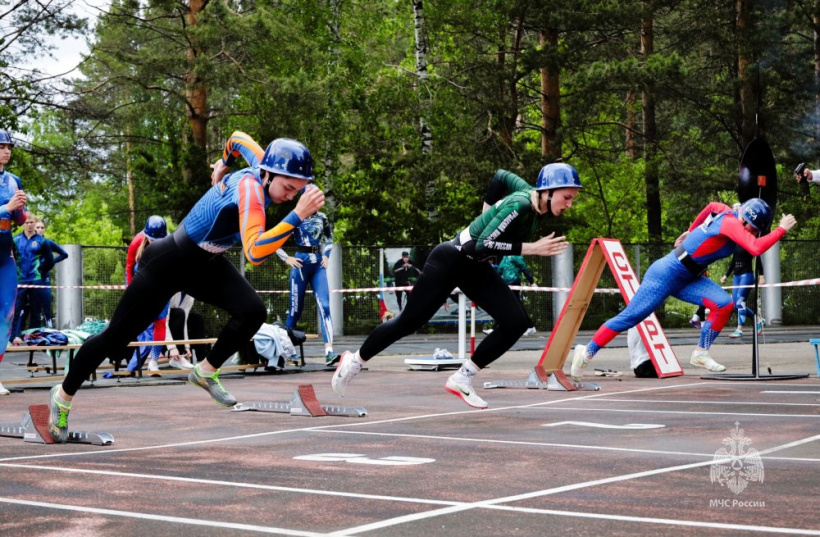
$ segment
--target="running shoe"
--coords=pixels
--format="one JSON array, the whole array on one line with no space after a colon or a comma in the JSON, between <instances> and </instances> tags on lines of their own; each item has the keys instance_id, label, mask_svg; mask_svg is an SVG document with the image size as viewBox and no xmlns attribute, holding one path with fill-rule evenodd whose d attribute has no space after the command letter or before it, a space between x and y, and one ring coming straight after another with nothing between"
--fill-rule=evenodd
<instances>
[{"instance_id":1,"label":"running shoe","mask_svg":"<svg viewBox=\"0 0 820 537\"><path fill-rule=\"evenodd\" d=\"M218 368L214 374L206 375L201 372L199 363L190 372L188 378L188 382L205 390L210 394L214 401L223 406L229 407L237 404L237 399L224 389L218 378L220 371Z\"/></svg>"},{"instance_id":2,"label":"running shoe","mask_svg":"<svg viewBox=\"0 0 820 537\"><path fill-rule=\"evenodd\" d=\"M526 336L532 335L536 333L537 331L535 327L531 327L527 329L523 335Z\"/></svg>"},{"instance_id":3,"label":"running shoe","mask_svg":"<svg viewBox=\"0 0 820 537\"><path fill-rule=\"evenodd\" d=\"M344 397L345 393L347 387L362 369L362 364L356 359L354 354L348 351L344 351L341 356L340 360L332 379L332 389L340 396Z\"/></svg>"},{"instance_id":4,"label":"running shoe","mask_svg":"<svg viewBox=\"0 0 820 537\"><path fill-rule=\"evenodd\" d=\"M300 366L301 362L300 361L299 355L295 354L292 354L288 359L288 365L295 366Z\"/></svg>"},{"instance_id":5,"label":"running shoe","mask_svg":"<svg viewBox=\"0 0 820 537\"><path fill-rule=\"evenodd\" d=\"M491 328L486 328L488 329L483 329L482 332L487 335L491 334L493 331L493 329Z\"/></svg>"},{"instance_id":6,"label":"running shoe","mask_svg":"<svg viewBox=\"0 0 820 537\"><path fill-rule=\"evenodd\" d=\"M185 356L180 355L177 357L171 357L169 360L169 367L176 369L182 369L189 370L195 368Z\"/></svg>"},{"instance_id":7,"label":"running shoe","mask_svg":"<svg viewBox=\"0 0 820 537\"><path fill-rule=\"evenodd\" d=\"M738 329L735 330L735 331L728 335L728 337L733 339L740 338L741 338L743 334L742 330Z\"/></svg>"},{"instance_id":8,"label":"running shoe","mask_svg":"<svg viewBox=\"0 0 820 537\"><path fill-rule=\"evenodd\" d=\"M3 395L9 395L10 393L10 391L3 386L1 382L0 384L0 396Z\"/></svg>"},{"instance_id":9,"label":"running shoe","mask_svg":"<svg viewBox=\"0 0 820 537\"><path fill-rule=\"evenodd\" d=\"M698 351L693 351L690 360L690 364L699 367L701 367L713 372L722 372L726 370L725 366L717 362L706 352L698 354Z\"/></svg>"},{"instance_id":10,"label":"running shoe","mask_svg":"<svg viewBox=\"0 0 820 537\"><path fill-rule=\"evenodd\" d=\"M695 316L689 320L690 325L691 325L696 329L700 330L702 327L701 321L700 321L699 317Z\"/></svg>"},{"instance_id":11,"label":"running shoe","mask_svg":"<svg viewBox=\"0 0 820 537\"><path fill-rule=\"evenodd\" d=\"M70 404L66 406L58 401L58 393L60 386L59 384L53 387L50 392L49 405L49 414L48 427L51 435L55 442L62 443L67 442L69 432L67 422L70 409Z\"/></svg>"},{"instance_id":12,"label":"running shoe","mask_svg":"<svg viewBox=\"0 0 820 537\"><path fill-rule=\"evenodd\" d=\"M330 366L334 366L338 363L341 358L340 354L337 354L332 351L327 351L325 359L325 365L326 367Z\"/></svg>"},{"instance_id":13,"label":"running shoe","mask_svg":"<svg viewBox=\"0 0 820 537\"><path fill-rule=\"evenodd\" d=\"M756 328L758 336L759 335L761 335L763 331L764 319L759 319L756 324Z\"/></svg>"},{"instance_id":14,"label":"running shoe","mask_svg":"<svg viewBox=\"0 0 820 537\"><path fill-rule=\"evenodd\" d=\"M488 407L487 403L476 394L469 379L465 382L455 380L457 373L450 376L447 381L445 387L446 390L462 399L465 403L474 408L485 409Z\"/></svg>"},{"instance_id":15,"label":"running shoe","mask_svg":"<svg viewBox=\"0 0 820 537\"><path fill-rule=\"evenodd\" d=\"M573 380L577 382L581 381L583 374L583 369L587 367L590 358L587 357L585 346L578 344L574 350L570 373Z\"/></svg>"},{"instance_id":16,"label":"running shoe","mask_svg":"<svg viewBox=\"0 0 820 537\"><path fill-rule=\"evenodd\" d=\"M147 364L147 369L150 374L151 372L151 376L160 376L159 373L159 367L158 363L156 359L150 359Z\"/></svg>"}]
</instances>

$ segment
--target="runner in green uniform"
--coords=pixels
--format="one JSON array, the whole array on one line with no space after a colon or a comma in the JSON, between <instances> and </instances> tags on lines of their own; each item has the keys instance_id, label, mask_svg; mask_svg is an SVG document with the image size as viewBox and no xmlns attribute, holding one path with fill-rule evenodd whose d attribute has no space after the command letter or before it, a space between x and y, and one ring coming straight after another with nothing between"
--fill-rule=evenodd
<instances>
[{"instance_id":1,"label":"runner in green uniform","mask_svg":"<svg viewBox=\"0 0 820 537\"><path fill-rule=\"evenodd\" d=\"M361 369L365 362L398 340L414 332L427 322L456 287L496 320L496 329L479 344L472 358L465 361L460 369L448 379L445 389L475 408L487 408L486 402L476 395L471 383L473 377L509 349L530 326L527 315L509 287L492 267L492 260L503 255L531 255L552 256L560 253L568 246L564 237L554 237L554 233L533 242L525 242L536 236L537 228L544 218L555 218L570 208L582 185L575 169L567 164L555 163L542 168L535 188L513 173L501 170L496 173L485 196L484 212L452 240L440 244L430 253L404 309L399 316L378 326L355 353L345 352L332 380L333 390L343 396L347 386Z\"/></svg>"}]
</instances>

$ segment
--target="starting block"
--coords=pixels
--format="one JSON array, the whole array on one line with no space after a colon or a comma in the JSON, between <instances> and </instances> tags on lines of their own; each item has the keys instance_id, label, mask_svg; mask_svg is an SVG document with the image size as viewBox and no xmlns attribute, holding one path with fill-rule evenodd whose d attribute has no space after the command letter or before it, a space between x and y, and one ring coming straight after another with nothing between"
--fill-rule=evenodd
<instances>
[{"instance_id":1,"label":"starting block","mask_svg":"<svg viewBox=\"0 0 820 537\"><path fill-rule=\"evenodd\" d=\"M525 381L512 381L508 380L496 381L489 381L484 383L484 389L506 388L543 389L551 391L600 391L600 385L596 383L576 383L571 380L560 370L554 371L551 375L547 375L546 371L540 367L536 366Z\"/></svg>"},{"instance_id":2,"label":"starting block","mask_svg":"<svg viewBox=\"0 0 820 537\"><path fill-rule=\"evenodd\" d=\"M429 357L406 358L403 362L412 370L421 370L436 371L451 368L459 368L464 362L464 358L450 357L438 357L433 356Z\"/></svg>"},{"instance_id":3,"label":"starting block","mask_svg":"<svg viewBox=\"0 0 820 537\"><path fill-rule=\"evenodd\" d=\"M292 415L316 417L323 416L362 417L367 415L366 408L336 405L321 405L318 401L312 384L298 385L290 401L259 402L237 403L231 410L236 412L247 411L252 411L282 413L288 413Z\"/></svg>"},{"instance_id":4,"label":"starting block","mask_svg":"<svg viewBox=\"0 0 820 537\"><path fill-rule=\"evenodd\" d=\"M46 444L56 443L49 432L48 425L49 409L48 405L31 405L24 415L21 425L0 425L0 436L15 438L21 438L26 442ZM100 446L111 445L114 441L113 435L106 433L79 431L69 431L67 443L91 444Z\"/></svg>"}]
</instances>

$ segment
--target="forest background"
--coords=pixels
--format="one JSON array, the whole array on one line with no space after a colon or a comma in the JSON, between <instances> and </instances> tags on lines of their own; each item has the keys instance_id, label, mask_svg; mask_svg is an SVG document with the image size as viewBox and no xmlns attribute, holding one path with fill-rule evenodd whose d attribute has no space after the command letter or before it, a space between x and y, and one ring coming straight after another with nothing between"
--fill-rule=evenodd
<instances>
[{"instance_id":1,"label":"forest background","mask_svg":"<svg viewBox=\"0 0 820 537\"><path fill-rule=\"evenodd\" d=\"M745 0L427 0L113 0L92 24L70 12L70 0L0 1L0 6L0 127L10 129L18 142L8 169L22 177L31 210L48 221L50 238L62 243L121 245L154 213L178 223L210 185L210 164L219 157L225 140L235 129L250 133L263 147L276 137L298 138L312 150L319 185L326 190L337 243L382 246L434 243L453 236L480 212L483 194L496 168L510 169L533 183L541 166L560 159L576 167L586 188L563 219L546 221L543 234L555 231L582 245L600 235L640 243L671 243L709 200L735 202L739 160L747 144L757 136L770 143L778 166L779 212L793 212L800 223L789 238L818 239L820 217L811 202L820 194L798 187L791 172L799 161L820 168L820 1ZM86 35L90 46L75 78L56 78L38 70L38 60L51 53L42 37ZM270 220L279 221L293 204L274 208Z\"/></svg>"}]
</instances>

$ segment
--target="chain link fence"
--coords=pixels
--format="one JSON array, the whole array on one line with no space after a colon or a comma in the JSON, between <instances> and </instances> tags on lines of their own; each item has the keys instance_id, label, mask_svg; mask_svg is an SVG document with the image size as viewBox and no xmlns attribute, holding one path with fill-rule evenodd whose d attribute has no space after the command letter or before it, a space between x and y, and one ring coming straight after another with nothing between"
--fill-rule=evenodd
<instances>
[{"instance_id":1,"label":"chain link fence","mask_svg":"<svg viewBox=\"0 0 820 537\"><path fill-rule=\"evenodd\" d=\"M240 248L235 248L224 254L241 270L263 298L269 313L268 322L285 321L289 304L288 283L289 267L274 257L259 266L245 265ZM385 284L392 285L391 266L382 247L346 246L343 250L342 287L349 290L380 287L380 264L384 267ZM126 248L110 247L82 247L84 286L123 284ZM820 241L786 241L781 241L781 281L786 282L817 278L820 264ZM342 293L344 318L342 324L345 335L367 335L380 321L379 293L372 291ZM816 286L782 287L783 325L820 325L820 288ZM523 304L539 331L550 331L554 323L553 306L555 292L522 291ZM110 317L121 294L121 290L83 289L83 317L105 320ZM620 294L595 293L581 327L586 330L593 330L625 306ZM624 248L636 273L642 276L651 263L671 251L671 245L624 244ZM695 309L693 305L671 298L656 313L663 326L668 328L685 327ZM538 285L545 287L553 286L551 258L527 256L526 261ZM227 320L225 313L198 301L194 307L205 317L206 330L210 337L215 337ZM312 294L307 294L300 326L310 333L318 333L316 305ZM452 321L431 323L421 330L432 333L457 333L456 315L452 315ZM421 269L431 248L426 246L408 246L394 250L409 250L414 263ZM711 264L709 275L715 282L726 272L730 258ZM587 251L587 245L574 245L574 265L576 274ZM609 271L605 270L597 287L610 289L617 287ZM60 289L55 289L55 298L60 301ZM180 267L180 270L195 270L195 267Z\"/></svg>"}]
</instances>

